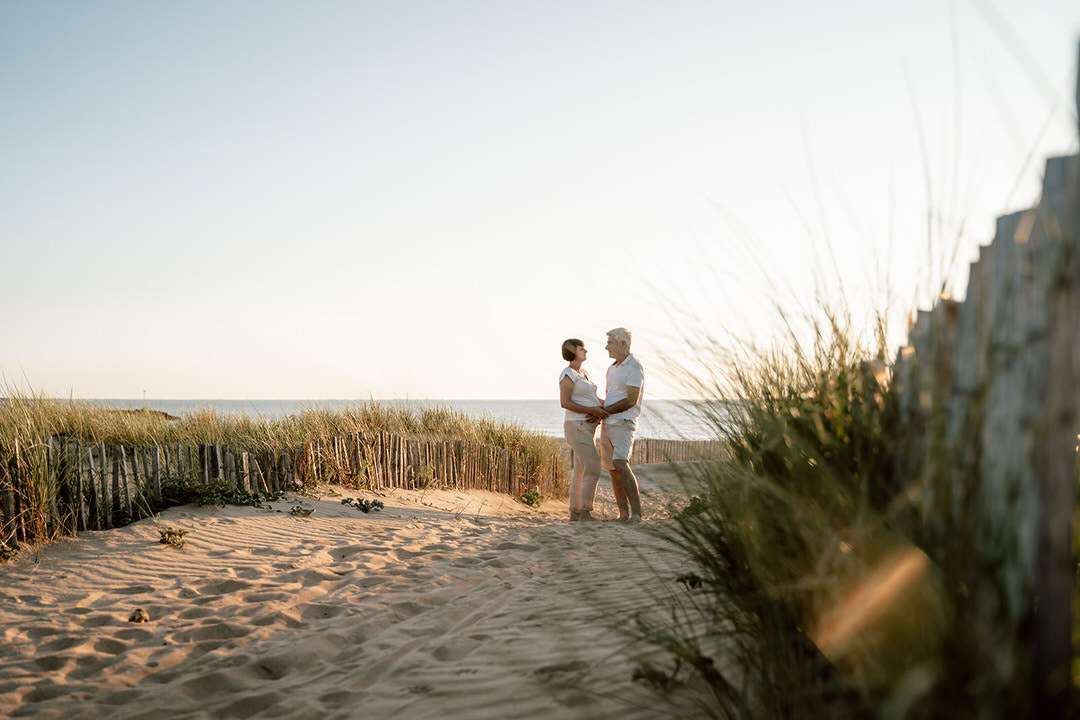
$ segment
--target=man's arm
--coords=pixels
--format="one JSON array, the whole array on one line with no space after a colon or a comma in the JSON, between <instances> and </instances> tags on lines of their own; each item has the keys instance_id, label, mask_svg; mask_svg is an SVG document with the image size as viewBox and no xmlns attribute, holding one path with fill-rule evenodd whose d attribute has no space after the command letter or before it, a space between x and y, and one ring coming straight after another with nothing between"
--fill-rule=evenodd
<instances>
[{"instance_id":1,"label":"man's arm","mask_svg":"<svg viewBox=\"0 0 1080 720\"><path fill-rule=\"evenodd\" d=\"M640 395L641 387L628 386L626 398L603 408L610 414L615 414L631 408L635 406Z\"/></svg>"},{"instance_id":2,"label":"man's arm","mask_svg":"<svg viewBox=\"0 0 1080 720\"><path fill-rule=\"evenodd\" d=\"M560 389L560 403L562 408L575 412L587 414L598 419L605 417L608 413L602 408L594 406L582 406L572 401L573 381L568 377L564 376L560 381L559 385Z\"/></svg>"}]
</instances>

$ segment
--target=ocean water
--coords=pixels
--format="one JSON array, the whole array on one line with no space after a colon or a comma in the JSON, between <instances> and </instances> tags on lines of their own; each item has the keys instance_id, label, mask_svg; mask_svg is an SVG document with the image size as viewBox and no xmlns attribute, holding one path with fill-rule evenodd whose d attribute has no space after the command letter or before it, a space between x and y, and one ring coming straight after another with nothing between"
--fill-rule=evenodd
<instances>
[{"instance_id":1,"label":"ocean water","mask_svg":"<svg viewBox=\"0 0 1080 720\"><path fill-rule=\"evenodd\" d=\"M147 401L131 399L92 399L84 402L119 409L148 408L179 416L210 407L225 415L247 415L271 419L276 419L314 407L336 409L363 406L368 400L272 400L262 399L240 400L212 399L186 400L153 399ZM516 423L550 436L562 437L564 413L557 400L380 400L379 403L419 408L432 406L453 408L476 418L487 416ZM700 417L697 405L683 401L646 400L639 420L638 437L697 440L717 438L717 429Z\"/></svg>"}]
</instances>

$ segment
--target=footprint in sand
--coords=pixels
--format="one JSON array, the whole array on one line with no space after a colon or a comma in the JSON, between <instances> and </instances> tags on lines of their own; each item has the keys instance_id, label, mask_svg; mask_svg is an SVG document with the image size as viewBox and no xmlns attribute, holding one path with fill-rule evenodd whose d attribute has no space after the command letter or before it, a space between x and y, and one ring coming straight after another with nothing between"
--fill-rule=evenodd
<instances>
[{"instance_id":1,"label":"footprint in sand","mask_svg":"<svg viewBox=\"0 0 1080 720\"><path fill-rule=\"evenodd\" d=\"M43 681L43 683L38 685L31 691L23 696L23 703L33 703L53 700L66 694L71 691L65 684L53 684L52 681Z\"/></svg>"},{"instance_id":2,"label":"footprint in sand","mask_svg":"<svg viewBox=\"0 0 1080 720\"><path fill-rule=\"evenodd\" d=\"M80 680L99 675L103 669L115 660L111 657L106 659L96 655L92 656L83 655L77 658L76 663L77 667L67 673L67 678L75 680Z\"/></svg>"},{"instance_id":3,"label":"footprint in sand","mask_svg":"<svg viewBox=\"0 0 1080 720\"><path fill-rule=\"evenodd\" d=\"M196 607L181 612L178 616L181 619L189 620L196 619L200 619L217 615L217 611L210 608Z\"/></svg>"},{"instance_id":4,"label":"footprint in sand","mask_svg":"<svg viewBox=\"0 0 1080 720\"><path fill-rule=\"evenodd\" d=\"M176 642L181 642L234 639L248 635L252 631L248 628L225 622L212 622L204 625L175 633L172 637Z\"/></svg>"},{"instance_id":5,"label":"footprint in sand","mask_svg":"<svg viewBox=\"0 0 1080 720\"><path fill-rule=\"evenodd\" d=\"M146 630L139 628L127 628L116 631L113 636L120 640L142 641L152 638L154 634Z\"/></svg>"},{"instance_id":6,"label":"footprint in sand","mask_svg":"<svg viewBox=\"0 0 1080 720\"><path fill-rule=\"evenodd\" d=\"M294 597L291 593L276 592L253 592L248 594L243 597L244 602L251 603L280 602L288 601Z\"/></svg>"},{"instance_id":7,"label":"footprint in sand","mask_svg":"<svg viewBox=\"0 0 1080 720\"><path fill-rule=\"evenodd\" d=\"M126 650L128 646L116 640L108 638L101 638L93 646L95 651L111 655L117 655Z\"/></svg>"},{"instance_id":8,"label":"footprint in sand","mask_svg":"<svg viewBox=\"0 0 1080 720\"><path fill-rule=\"evenodd\" d=\"M38 657L33 660L35 665L45 671L54 672L62 669L73 662L73 658L57 655L45 655L47 656Z\"/></svg>"},{"instance_id":9,"label":"footprint in sand","mask_svg":"<svg viewBox=\"0 0 1080 720\"><path fill-rule=\"evenodd\" d=\"M445 543L434 543L426 546L422 548L422 552L428 553L438 551L454 551L455 548Z\"/></svg>"},{"instance_id":10,"label":"footprint in sand","mask_svg":"<svg viewBox=\"0 0 1080 720\"><path fill-rule=\"evenodd\" d=\"M219 595L232 593L241 590L253 587L255 585L244 580L228 579L205 585L198 590L202 595Z\"/></svg>"},{"instance_id":11,"label":"footprint in sand","mask_svg":"<svg viewBox=\"0 0 1080 720\"><path fill-rule=\"evenodd\" d=\"M26 631L26 636L32 640L37 640L46 637L61 634L63 631L59 629L51 627L33 627Z\"/></svg>"},{"instance_id":12,"label":"footprint in sand","mask_svg":"<svg viewBox=\"0 0 1080 720\"><path fill-rule=\"evenodd\" d=\"M140 690L132 688L128 689L114 690L95 696L95 701L102 704L116 706L125 705L139 698L142 694Z\"/></svg>"},{"instance_id":13,"label":"footprint in sand","mask_svg":"<svg viewBox=\"0 0 1080 720\"><path fill-rule=\"evenodd\" d=\"M354 555L372 550L371 546L361 545L358 544L339 547L329 551L330 556L339 561L352 557Z\"/></svg>"},{"instance_id":14,"label":"footprint in sand","mask_svg":"<svg viewBox=\"0 0 1080 720\"><path fill-rule=\"evenodd\" d=\"M568 662L554 664L541 667L534 671L537 675L559 675L567 673L579 673L589 669L589 664L583 661L570 661Z\"/></svg>"},{"instance_id":15,"label":"footprint in sand","mask_svg":"<svg viewBox=\"0 0 1080 720\"><path fill-rule=\"evenodd\" d=\"M264 680L278 680L282 678L290 672L293 666L293 662L291 658L279 655L260 658L255 662L248 665L247 668L249 672L259 679Z\"/></svg>"},{"instance_id":16,"label":"footprint in sand","mask_svg":"<svg viewBox=\"0 0 1080 720\"><path fill-rule=\"evenodd\" d=\"M347 608L339 605L321 604L312 603L300 606L300 618L305 621L327 619L340 616L347 612Z\"/></svg>"},{"instance_id":17,"label":"footprint in sand","mask_svg":"<svg viewBox=\"0 0 1080 720\"><path fill-rule=\"evenodd\" d=\"M519 550L527 552L533 552L539 549L539 546L535 545L510 542L503 542L496 546L496 550Z\"/></svg>"},{"instance_id":18,"label":"footprint in sand","mask_svg":"<svg viewBox=\"0 0 1080 720\"><path fill-rule=\"evenodd\" d=\"M411 601L404 601L391 604L389 607L399 621L413 617L425 611L425 608L418 603Z\"/></svg>"},{"instance_id":19,"label":"footprint in sand","mask_svg":"<svg viewBox=\"0 0 1080 720\"><path fill-rule=\"evenodd\" d=\"M286 628L293 629L303 626L304 623L281 612L272 612L267 614L255 617L250 620L250 625L261 627L276 624L283 624Z\"/></svg>"},{"instance_id":20,"label":"footprint in sand","mask_svg":"<svg viewBox=\"0 0 1080 720\"><path fill-rule=\"evenodd\" d=\"M390 578L382 575L369 575L371 576L361 577L356 579L353 584L358 587L365 588L376 587L385 584L390 581Z\"/></svg>"},{"instance_id":21,"label":"footprint in sand","mask_svg":"<svg viewBox=\"0 0 1080 720\"><path fill-rule=\"evenodd\" d=\"M452 662L460 660L471 654L480 644L474 641L470 642L466 641L458 640L454 642L441 645L435 648L432 652L432 657L436 660L442 662Z\"/></svg>"},{"instance_id":22,"label":"footprint in sand","mask_svg":"<svg viewBox=\"0 0 1080 720\"><path fill-rule=\"evenodd\" d=\"M286 698L285 694L276 692L261 692L240 696L232 703L219 710L220 717L239 718L261 717L268 710L280 704Z\"/></svg>"}]
</instances>

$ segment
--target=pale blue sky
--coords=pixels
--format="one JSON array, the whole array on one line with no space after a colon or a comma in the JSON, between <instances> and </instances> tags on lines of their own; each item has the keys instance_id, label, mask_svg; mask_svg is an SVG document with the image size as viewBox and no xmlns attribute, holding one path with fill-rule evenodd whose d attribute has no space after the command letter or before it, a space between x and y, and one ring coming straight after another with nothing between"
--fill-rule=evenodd
<instances>
[{"instance_id":1,"label":"pale blue sky","mask_svg":"<svg viewBox=\"0 0 1080 720\"><path fill-rule=\"evenodd\" d=\"M393 397L510 398L554 396L562 338L582 336L594 351L588 367L602 375L604 330L626 324L661 393L661 355L681 329L667 319L684 311L743 336L766 333L776 319L767 302L771 280L807 302L817 265L832 274L831 245L846 296L859 307L892 300L898 318L928 291L954 239L965 263L991 235L994 215L1032 203L1045 155L1076 152L1075 77L1080 6L1071 0L756 2L282 2L2 2L0 6L0 368L10 381L76 397L313 398ZM929 249L925 222L929 194L935 220Z\"/></svg>"}]
</instances>

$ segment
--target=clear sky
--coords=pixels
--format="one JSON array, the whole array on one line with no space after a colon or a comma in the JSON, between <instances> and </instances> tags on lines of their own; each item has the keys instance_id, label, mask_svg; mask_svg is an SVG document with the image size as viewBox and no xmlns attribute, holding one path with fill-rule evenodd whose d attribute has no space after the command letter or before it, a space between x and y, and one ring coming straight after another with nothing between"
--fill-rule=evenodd
<instances>
[{"instance_id":1,"label":"clear sky","mask_svg":"<svg viewBox=\"0 0 1080 720\"><path fill-rule=\"evenodd\" d=\"M765 333L777 323L770 301L805 306L816 287L859 308L890 303L897 317L932 295L953 248L962 267L991 236L995 214L1027 207L1037 198L1044 157L1078 150L1074 98L1080 6L1075 0L654 2L623 0L307 2L0 2L0 369L9 382L64 396L180 398L553 398L564 337L582 337L593 352L587 367L602 375L604 331L629 326L658 394L680 394L662 383L661 356L696 322L743 337Z\"/></svg>"}]
</instances>

